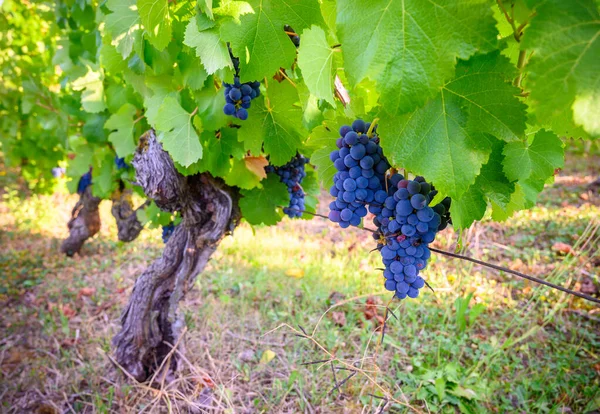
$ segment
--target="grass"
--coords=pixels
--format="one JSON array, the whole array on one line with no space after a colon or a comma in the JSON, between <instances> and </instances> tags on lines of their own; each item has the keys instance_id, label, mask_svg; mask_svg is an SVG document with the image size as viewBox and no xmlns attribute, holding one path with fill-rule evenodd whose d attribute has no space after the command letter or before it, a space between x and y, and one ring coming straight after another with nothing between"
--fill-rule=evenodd
<instances>
[{"instance_id":1,"label":"grass","mask_svg":"<svg viewBox=\"0 0 600 414\"><path fill-rule=\"evenodd\" d=\"M379 344L378 321L382 319L390 296L383 289L370 233L357 229L343 231L319 218L309 221L285 221L276 227L252 229L244 224L223 243L181 306L186 318L185 357L179 378L155 390L128 380L110 361L110 339L119 329L119 316L137 275L162 252L159 229L146 229L134 243L118 243L108 201L101 206L102 231L85 245L81 255L71 259L61 256L58 251L75 198L60 191L51 196L24 196L8 185L0 205L0 330L0 398L3 412L78 412L87 413L156 412L200 412L200 405L213 405L215 412L311 413L376 412L385 406L386 412L521 412L580 413L600 409L600 338L598 306L490 269L435 255L425 274L435 293L425 289L419 298L389 305L398 319L388 320L384 344ZM586 277L598 282L598 223L600 199L583 190L600 172L597 158L583 162L574 159L530 211L519 213L505 223L480 222L462 236L466 254L578 289ZM333 355L338 366L360 367L361 371L333 393L334 381L330 363L301 364L329 358ZM438 236L437 248L453 250L458 236L449 229ZM574 256L561 257L552 247L557 241L573 246ZM301 325L312 337L308 339L295 336ZM350 373L337 369L337 382Z\"/></svg>"}]
</instances>

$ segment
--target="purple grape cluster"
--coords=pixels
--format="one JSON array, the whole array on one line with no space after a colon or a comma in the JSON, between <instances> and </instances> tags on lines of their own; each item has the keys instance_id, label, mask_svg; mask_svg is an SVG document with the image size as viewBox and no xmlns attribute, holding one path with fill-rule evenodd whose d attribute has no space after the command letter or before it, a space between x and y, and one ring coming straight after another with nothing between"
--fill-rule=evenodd
<instances>
[{"instance_id":1,"label":"purple grape cluster","mask_svg":"<svg viewBox=\"0 0 600 414\"><path fill-rule=\"evenodd\" d=\"M445 213L449 211L450 201L449 197L433 208L428 205L437 193L431 184L427 183L423 177L417 177L413 180L408 180L399 174L395 174L388 178L388 191L381 190L375 194L375 203L370 206L370 211L376 215L374 222L378 229L374 236L378 243L377 247L381 254L384 266L385 288L395 293L396 298L403 299L407 297L416 298L419 294L419 290L425 285L425 281L418 273L426 267L431 254L428 245L434 241L436 234L442 225L442 216L439 212Z\"/></svg>"},{"instance_id":2,"label":"purple grape cluster","mask_svg":"<svg viewBox=\"0 0 600 414\"><path fill-rule=\"evenodd\" d=\"M270 165L264 168L267 173L275 173L280 177L280 181L287 185L290 201L288 206L282 210L291 218L296 218L301 217L305 207L305 194L301 184L302 180L306 177L305 166L309 161L309 159L299 154L298 154L283 166L277 167Z\"/></svg>"},{"instance_id":3,"label":"purple grape cluster","mask_svg":"<svg viewBox=\"0 0 600 414\"><path fill-rule=\"evenodd\" d=\"M165 226L162 226L162 239L165 244L167 243L170 237L173 233L175 228L175 226L173 222L172 222Z\"/></svg>"},{"instance_id":4,"label":"purple grape cluster","mask_svg":"<svg viewBox=\"0 0 600 414\"><path fill-rule=\"evenodd\" d=\"M236 74L233 84L224 83L225 88L224 92L226 103L224 106L223 110L226 115L233 116L241 120L246 120L248 117L248 110L251 105L251 100L259 96L260 94L260 82L256 81L252 82L241 83L239 78Z\"/></svg>"},{"instance_id":5,"label":"purple grape cluster","mask_svg":"<svg viewBox=\"0 0 600 414\"><path fill-rule=\"evenodd\" d=\"M126 163L123 157L121 157L115 156L115 164L118 170L124 169L128 169L130 167L129 164Z\"/></svg>"},{"instance_id":6,"label":"purple grape cluster","mask_svg":"<svg viewBox=\"0 0 600 414\"><path fill-rule=\"evenodd\" d=\"M90 186L92 183L92 176L91 171L88 171L88 172L82 175L79 181L77 191L78 194L83 194L89 185Z\"/></svg>"},{"instance_id":7,"label":"purple grape cluster","mask_svg":"<svg viewBox=\"0 0 600 414\"><path fill-rule=\"evenodd\" d=\"M337 170L334 176L334 183L329 193L337 199L330 204L329 220L338 224L343 228L359 225L363 217L367 215L367 205L374 201L375 193L383 188L385 181L385 174L390 165L383 155L382 149L379 144L379 138L374 127L369 136L370 123L366 123L360 119L356 119L351 126L342 126L339 131L341 137L337 139L336 144L339 149L331 152L330 157Z\"/></svg>"}]
</instances>

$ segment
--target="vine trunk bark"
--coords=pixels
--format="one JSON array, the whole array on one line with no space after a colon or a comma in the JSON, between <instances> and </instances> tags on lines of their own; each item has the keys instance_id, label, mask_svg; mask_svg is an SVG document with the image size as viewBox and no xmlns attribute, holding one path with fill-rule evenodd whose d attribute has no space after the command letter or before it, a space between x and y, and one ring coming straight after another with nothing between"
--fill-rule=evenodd
<instances>
[{"instance_id":1,"label":"vine trunk bark","mask_svg":"<svg viewBox=\"0 0 600 414\"><path fill-rule=\"evenodd\" d=\"M209 259L224 236L233 230L239 221L238 192L206 173L185 177L178 173L170 157L157 140L153 130L142 135L133 163L136 170L136 178L148 197L154 200L161 209L168 211L180 211L183 219L169 239L162 254L136 280L129 302L121 316L122 329L113 339L114 354L118 363L139 381L144 381L160 369L172 373L178 369L179 358L174 353L166 363L165 359L181 335L185 324L182 316L178 311L178 305L192 285L196 277L205 267Z\"/></svg>"},{"instance_id":2,"label":"vine trunk bark","mask_svg":"<svg viewBox=\"0 0 600 414\"><path fill-rule=\"evenodd\" d=\"M99 213L99 205L102 200L92 195L92 187L90 184L80 196L78 201L72 211L70 220L68 223L69 235L63 242L61 246L61 251L70 257L79 252L86 240L92 237L99 232L101 225L101 221ZM137 211L146 207L150 203L147 201L136 209L133 209L132 190L124 187L122 182L118 189L112 194L112 205L111 212L115 219L118 230L118 240L125 242L130 242L136 239L139 235L143 227L137 218Z\"/></svg>"},{"instance_id":3,"label":"vine trunk bark","mask_svg":"<svg viewBox=\"0 0 600 414\"><path fill-rule=\"evenodd\" d=\"M63 242L61 246L61 251L70 257L79 252L85 240L94 236L100 229L100 224L99 205L102 199L92 196L91 186L88 186L85 191L81 194L79 199L72 211L71 218L68 223L69 235Z\"/></svg>"}]
</instances>

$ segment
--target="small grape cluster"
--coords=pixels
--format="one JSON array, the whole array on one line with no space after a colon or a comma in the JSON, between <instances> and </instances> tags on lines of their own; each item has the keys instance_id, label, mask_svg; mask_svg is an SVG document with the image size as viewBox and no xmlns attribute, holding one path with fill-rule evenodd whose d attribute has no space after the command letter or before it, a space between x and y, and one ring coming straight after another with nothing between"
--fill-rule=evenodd
<instances>
[{"instance_id":1,"label":"small grape cluster","mask_svg":"<svg viewBox=\"0 0 600 414\"><path fill-rule=\"evenodd\" d=\"M295 46L298 47L300 46L300 35L296 34L292 27L288 25L284 25L284 30L288 35L288 36Z\"/></svg>"},{"instance_id":2,"label":"small grape cluster","mask_svg":"<svg viewBox=\"0 0 600 414\"><path fill-rule=\"evenodd\" d=\"M442 217L437 211L445 213L450 205L449 197L433 208L428 205L437 193L431 184L427 183L423 177L417 177L413 180L408 180L399 174L393 174L388 180L387 192L383 190L375 193L375 203L369 207L370 212L377 215L373 222L378 228L374 236L378 243L377 247L381 254L384 266L385 288L395 293L396 298L403 299L407 297L416 298L419 294L419 290L425 285L425 281L418 273L426 267L431 254L428 245L433 242L437 233L442 225Z\"/></svg>"},{"instance_id":3,"label":"small grape cluster","mask_svg":"<svg viewBox=\"0 0 600 414\"><path fill-rule=\"evenodd\" d=\"M356 119L351 126L342 126L339 131L341 137L337 139L336 144L339 149L331 152L330 158L337 170L334 176L334 183L329 193L337 199L330 204L329 219L343 228L359 225L362 218L367 215L367 205L374 201L375 193L381 189L385 182L385 174L390 166L379 144L379 138L376 133L376 128L371 128L371 123L366 123L360 119Z\"/></svg>"},{"instance_id":4,"label":"small grape cluster","mask_svg":"<svg viewBox=\"0 0 600 414\"><path fill-rule=\"evenodd\" d=\"M165 226L162 226L162 239L165 244L167 243L170 237L173 233L175 228L175 226L172 222Z\"/></svg>"},{"instance_id":5,"label":"small grape cluster","mask_svg":"<svg viewBox=\"0 0 600 414\"><path fill-rule=\"evenodd\" d=\"M241 83L239 77L235 75L233 84L224 83L225 88L224 92L226 103L224 106L223 110L226 115L233 116L241 120L246 120L248 117L248 110L251 105L251 100L259 96L260 94L260 82L256 81L253 82Z\"/></svg>"},{"instance_id":6,"label":"small grape cluster","mask_svg":"<svg viewBox=\"0 0 600 414\"><path fill-rule=\"evenodd\" d=\"M115 156L115 164L118 170L124 169L128 169L130 166L130 165L126 163L123 157L121 157Z\"/></svg>"},{"instance_id":7,"label":"small grape cluster","mask_svg":"<svg viewBox=\"0 0 600 414\"><path fill-rule=\"evenodd\" d=\"M287 185L290 201L288 206L282 210L291 218L296 218L301 217L305 207L305 194L301 185L302 181L306 176L305 165L309 163L309 159L299 154L298 154L286 164L279 167L269 165L264 169L268 173L275 173L280 177L280 181Z\"/></svg>"},{"instance_id":8,"label":"small grape cluster","mask_svg":"<svg viewBox=\"0 0 600 414\"><path fill-rule=\"evenodd\" d=\"M88 171L88 172L82 175L80 179L78 184L77 193L81 195L82 194L86 191L87 187L91 185L92 183L92 176L91 171Z\"/></svg>"}]
</instances>

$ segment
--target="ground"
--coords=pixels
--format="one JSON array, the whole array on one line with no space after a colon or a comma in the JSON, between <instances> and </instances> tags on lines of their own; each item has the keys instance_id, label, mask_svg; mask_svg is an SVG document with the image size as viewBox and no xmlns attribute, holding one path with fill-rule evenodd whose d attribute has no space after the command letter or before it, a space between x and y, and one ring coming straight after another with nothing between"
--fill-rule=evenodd
<instances>
[{"instance_id":1,"label":"ground","mask_svg":"<svg viewBox=\"0 0 600 414\"><path fill-rule=\"evenodd\" d=\"M136 277L163 250L159 229L145 229L138 240L127 245L116 241L116 230L108 202L102 203L102 231L72 259L58 254L74 198L61 191L51 196L30 196L16 190L8 174L0 182L0 187L6 186L0 204L0 397L3 413L34 412L121 413L134 412L202 412L209 405L210 412L277 413L461 412L582 413L600 409L600 309L598 305L468 262L436 255L424 273L434 292L424 288L419 299L390 303L394 316L387 322L383 344L378 329L391 295L383 289L378 253L369 253L374 246L370 233L361 229L341 230L323 219L284 221L276 227L254 229L242 224L222 245L183 303L188 331L174 352L186 352L178 379L169 384L157 377L154 388L130 381L110 359L110 340L119 328L119 316ZM480 222L462 235L462 253L597 295L599 256L600 197L585 187L600 174L600 159L573 155L533 210L519 213L504 223ZM458 235L450 229L438 235L435 247L455 251ZM357 373L334 390L351 373L353 368ZM312 338L296 336L304 329Z\"/></svg>"}]
</instances>

